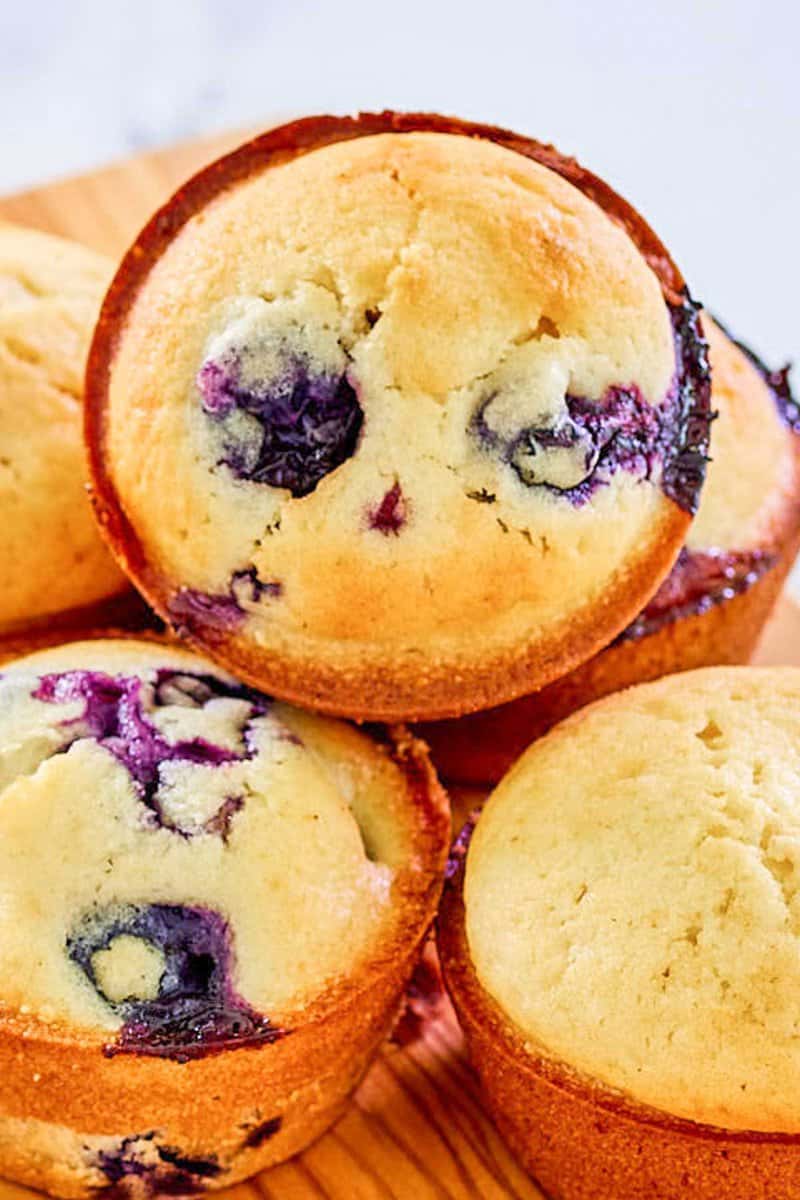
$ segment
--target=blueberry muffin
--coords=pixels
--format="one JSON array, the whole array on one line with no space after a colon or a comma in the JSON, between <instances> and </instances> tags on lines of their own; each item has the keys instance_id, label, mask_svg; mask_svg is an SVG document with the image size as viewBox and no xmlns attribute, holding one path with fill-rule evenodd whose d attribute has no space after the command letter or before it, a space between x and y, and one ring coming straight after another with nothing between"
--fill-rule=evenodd
<instances>
[{"instance_id":1,"label":"blueberry muffin","mask_svg":"<svg viewBox=\"0 0 800 1200\"><path fill-rule=\"evenodd\" d=\"M99 536L85 492L86 467L82 440L83 372L91 332L114 264L83 247L28 229L0 222L0 640L24 628L56 621L69 625L80 621L90 611L129 588Z\"/></svg>"},{"instance_id":2,"label":"blueberry muffin","mask_svg":"<svg viewBox=\"0 0 800 1200\"><path fill-rule=\"evenodd\" d=\"M181 634L251 682L318 709L364 718L429 717L465 712L524 693L575 666L625 628L671 567L685 536L703 478L708 419L708 367L696 312L667 253L637 214L594 177L548 148L505 132L434 117L387 115L308 119L266 134L192 179L149 224L121 266L103 310L90 358L88 432L96 507L115 553L153 605Z\"/></svg>"},{"instance_id":3,"label":"blueberry muffin","mask_svg":"<svg viewBox=\"0 0 800 1200\"><path fill-rule=\"evenodd\" d=\"M390 1024L437 902L449 837L448 805L420 749L400 730L378 742L350 726L283 707L185 651L156 643L111 640L73 643L14 661L0 676L0 1174L63 1196L179 1194L227 1185L296 1152L333 1122Z\"/></svg>"},{"instance_id":4,"label":"blueberry muffin","mask_svg":"<svg viewBox=\"0 0 800 1200\"><path fill-rule=\"evenodd\" d=\"M472 784L496 782L533 740L577 708L621 688L669 673L708 665L747 663L796 555L800 538L800 409L791 394L787 370L770 371L746 347L736 343L705 313L702 322L708 339L713 376L712 405L717 414L712 428L710 464L699 510L672 571L642 612L605 650L565 676L526 698L457 720L422 725L420 733L428 741L437 766L445 778Z\"/></svg>"},{"instance_id":5,"label":"blueberry muffin","mask_svg":"<svg viewBox=\"0 0 800 1200\"><path fill-rule=\"evenodd\" d=\"M510 1144L549 1195L564 1200L785 1200L800 1193L800 1057L797 1023L800 853L800 669L721 667L674 675L606 698L574 715L532 746L498 785L470 837L463 836L440 919L439 944L445 975L493 1114Z\"/></svg>"}]
</instances>

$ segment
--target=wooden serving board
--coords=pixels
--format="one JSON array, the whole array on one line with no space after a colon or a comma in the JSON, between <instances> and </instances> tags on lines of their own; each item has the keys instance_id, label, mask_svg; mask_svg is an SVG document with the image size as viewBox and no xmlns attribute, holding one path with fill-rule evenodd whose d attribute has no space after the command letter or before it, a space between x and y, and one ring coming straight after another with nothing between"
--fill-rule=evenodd
<instances>
[{"instance_id":1,"label":"wooden serving board","mask_svg":"<svg viewBox=\"0 0 800 1200\"><path fill-rule=\"evenodd\" d=\"M435 972L426 972L420 978L420 991L392 1040L387 1042L339 1123L315 1145L290 1162L217 1196L240 1200L484 1200L542 1200L542 1194L510 1154L482 1108L476 1082L465 1058L461 1035L448 1002L435 985ZM207 162L237 145L246 135L239 133L187 144L133 158L105 169L0 199L0 216L75 239L118 258L150 215L184 179ZM800 610L786 598L780 604L763 641L758 662L800 664ZM466 792L453 795L456 824L469 811L478 796ZM0 1181L0 1200L20 1199L33 1193Z\"/></svg>"}]
</instances>

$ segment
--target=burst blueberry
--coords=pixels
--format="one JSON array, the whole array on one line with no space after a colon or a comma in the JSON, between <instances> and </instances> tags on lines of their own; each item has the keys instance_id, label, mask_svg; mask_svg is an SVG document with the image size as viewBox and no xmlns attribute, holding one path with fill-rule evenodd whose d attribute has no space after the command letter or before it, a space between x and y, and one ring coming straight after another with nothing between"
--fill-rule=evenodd
<instances>
[{"instance_id":1,"label":"burst blueberry","mask_svg":"<svg viewBox=\"0 0 800 1200\"><path fill-rule=\"evenodd\" d=\"M131 1052L185 1061L238 1045L255 1045L273 1042L283 1034L236 993L232 981L233 953L230 929L221 915L204 907L148 903L144 905L116 905L84 914L66 940L67 953L123 1023L118 1039L106 1048L107 1053ZM98 954L109 950L118 939L137 939L163 954L163 967L154 997L108 995L98 975Z\"/></svg>"},{"instance_id":2,"label":"burst blueberry","mask_svg":"<svg viewBox=\"0 0 800 1200\"><path fill-rule=\"evenodd\" d=\"M700 327L697 307L686 294L670 309L676 352L676 369L669 391L657 406L647 403L636 383L614 384L596 401L569 394L564 397L565 412L550 426L540 422L510 434L498 432L492 425L492 406L499 396L494 391L483 397L470 422L470 431L483 450L507 464L527 487L541 487L580 506L621 469L641 479L649 479L661 464L661 489L682 509L695 513L706 469L710 417L710 391L707 346Z\"/></svg>"},{"instance_id":3,"label":"burst blueberry","mask_svg":"<svg viewBox=\"0 0 800 1200\"><path fill-rule=\"evenodd\" d=\"M219 459L237 478L289 490L294 497L303 497L313 492L321 480L354 454L364 416L346 372L333 372L315 367L309 356L284 346L277 355L279 369L265 378L254 378L248 363L258 356L258 347L246 346L238 350L229 350L219 359L208 359L201 368L197 380L203 410L209 419L220 426L222 451Z\"/></svg>"},{"instance_id":4,"label":"burst blueberry","mask_svg":"<svg viewBox=\"0 0 800 1200\"><path fill-rule=\"evenodd\" d=\"M167 668L159 670L150 689L136 676L111 676L98 671L78 670L41 676L33 697L52 704L68 704L80 699L85 704L81 715L60 722L64 737L61 753L82 738L93 738L127 769L142 801L151 810L158 823L174 829L161 812L159 797L162 764L174 762L210 767L252 759L254 749L249 740L250 721L266 713L269 702L263 695L237 683L230 683L210 674L183 672ZM214 699L243 700L248 707L240 729L242 748L234 751L199 737L169 742L148 716L148 709L171 705L203 707ZM240 796L229 797L205 826L205 830L227 838L233 816L243 805Z\"/></svg>"}]
</instances>

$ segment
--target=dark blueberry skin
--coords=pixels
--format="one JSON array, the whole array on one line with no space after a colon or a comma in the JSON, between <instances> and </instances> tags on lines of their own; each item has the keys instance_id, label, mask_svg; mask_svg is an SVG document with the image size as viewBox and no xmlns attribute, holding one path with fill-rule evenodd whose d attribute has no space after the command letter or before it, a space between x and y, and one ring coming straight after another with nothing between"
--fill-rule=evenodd
<instances>
[{"instance_id":1,"label":"dark blueberry skin","mask_svg":"<svg viewBox=\"0 0 800 1200\"><path fill-rule=\"evenodd\" d=\"M508 439L491 429L485 417L496 393L484 397L470 422L470 431L484 450L502 459L528 487L539 486L578 505L583 504L619 470L626 470L642 478L649 478L658 462L662 464L662 489L682 510L695 513L705 475L710 421L710 376L706 344L699 324L698 309L686 293L680 304L670 306L676 351L676 371L670 391L659 406L650 406L634 384L612 385L598 402L567 394L567 418L557 427L531 426ZM562 489L546 479L547 451L570 450L583 459L584 477L573 485ZM485 499L472 492L471 499Z\"/></svg>"},{"instance_id":2,"label":"dark blueberry skin","mask_svg":"<svg viewBox=\"0 0 800 1200\"><path fill-rule=\"evenodd\" d=\"M115 1150L99 1152L95 1164L108 1180L108 1185L98 1190L98 1194L110 1198L124 1198L144 1188L145 1193L154 1197L161 1195L182 1196L195 1194L206 1186L206 1181L218 1177L222 1169L214 1154L204 1158L188 1158L173 1148L157 1144L154 1132L122 1139ZM145 1152L154 1149L159 1162L145 1161Z\"/></svg>"},{"instance_id":3,"label":"dark blueberry skin","mask_svg":"<svg viewBox=\"0 0 800 1200\"><path fill-rule=\"evenodd\" d=\"M79 717L62 722L61 727L73 735L61 749L62 753L79 739L93 738L126 768L142 801L150 809L158 825L173 828L164 818L159 802L162 764L175 761L211 767L252 758L254 752L249 739L249 721L267 712L270 702L263 695L241 685L226 682L210 674L161 669L157 672L151 695L146 701L143 692L149 686L136 676L111 676L99 671L76 670L41 676L33 697L44 702L58 704L84 700L84 711ZM147 716L147 702L154 707L178 704L201 708L216 698L232 698L245 701L251 708L241 731L242 749L237 751L218 746L200 737L169 743ZM206 832L215 832L226 838L234 815L243 805L240 797L230 797L207 824Z\"/></svg>"},{"instance_id":4,"label":"dark blueberry skin","mask_svg":"<svg viewBox=\"0 0 800 1200\"><path fill-rule=\"evenodd\" d=\"M744 592L775 565L776 555L763 551L700 552L687 550L684 546L671 572L642 613L617 637L617 642L636 640L656 632L666 625L688 616L698 615Z\"/></svg>"},{"instance_id":5,"label":"dark blueberry skin","mask_svg":"<svg viewBox=\"0 0 800 1200\"><path fill-rule=\"evenodd\" d=\"M363 412L346 374L319 373L308 356L287 346L281 356L281 370L276 376L245 385L243 365L253 348L243 346L203 365L196 380L204 413L222 427L223 454L220 460L237 478L288 490L296 499L310 494L324 478L354 454L363 421ZM244 426L225 421L234 411L252 418Z\"/></svg>"},{"instance_id":6,"label":"dark blueberry skin","mask_svg":"<svg viewBox=\"0 0 800 1200\"><path fill-rule=\"evenodd\" d=\"M258 1148L278 1133L282 1126L282 1118L279 1116L275 1116L254 1126L247 1134L244 1141L244 1147L249 1149Z\"/></svg>"},{"instance_id":7,"label":"dark blueberry skin","mask_svg":"<svg viewBox=\"0 0 800 1200\"><path fill-rule=\"evenodd\" d=\"M108 1055L124 1052L170 1058L180 1062L239 1046L272 1043L284 1034L237 995L231 981L233 958L231 932L224 918L208 908L179 905L153 904L116 906L86 914L68 936L66 946L70 958L81 969L104 1000L124 1022L117 1041L105 1048ZM165 963L157 998L150 1000L133 999L111 1000L101 992L93 966L93 956L124 935L139 938L162 951Z\"/></svg>"},{"instance_id":8,"label":"dark blueberry skin","mask_svg":"<svg viewBox=\"0 0 800 1200\"><path fill-rule=\"evenodd\" d=\"M368 527L379 532L385 536L397 536L405 525L407 520L407 504L399 482L395 482L391 489L387 491L379 504L368 511L367 518Z\"/></svg>"},{"instance_id":9,"label":"dark blueberry skin","mask_svg":"<svg viewBox=\"0 0 800 1200\"><path fill-rule=\"evenodd\" d=\"M700 321L700 308L685 289L680 303L670 305L676 356L676 370L671 389L660 409L661 432L660 443L663 458L662 489L680 508L694 516L697 511L707 468L710 427L714 417L711 408L711 378L707 344Z\"/></svg>"},{"instance_id":10,"label":"dark blueberry skin","mask_svg":"<svg viewBox=\"0 0 800 1200\"><path fill-rule=\"evenodd\" d=\"M178 630L185 629L190 633L198 631L205 633L215 630L225 632L236 628L248 616L244 604L254 604L266 597L276 599L282 595L283 587L279 581L262 581L253 565L232 574L227 593L210 594L191 588L183 588L174 594L169 604L170 622Z\"/></svg>"},{"instance_id":11,"label":"dark blueberry skin","mask_svg":"<svg viewBox=\"0 0 800 1200\"><path fill-rule=\"evenodd\" d=\"M532 427L523 430L512 439L504 441L486 425L485 413L495 396L487 397L477 412L471 427L484 447L498 452L527 486L540 486L554 494L566 496L575 504L582 504L620 468L648 477L658 456L659 423L655 410L646 403L636 387L613 387L608 390L600 402L590 402L578 397L566 396L568 420L557 428ZM584 457L585 477L580 483L565 489L536 478L531 467L538 460L546 460L548 450L573 448Z\"/></svg>"}]
</instances>

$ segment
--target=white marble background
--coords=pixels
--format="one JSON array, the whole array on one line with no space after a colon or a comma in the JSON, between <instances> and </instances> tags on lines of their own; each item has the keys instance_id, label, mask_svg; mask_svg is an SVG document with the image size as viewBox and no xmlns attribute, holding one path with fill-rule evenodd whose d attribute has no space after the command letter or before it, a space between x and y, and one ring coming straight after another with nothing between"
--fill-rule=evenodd
<instances>
[{"instance_id":1,"label":"white marble background","mask_svg":"<svg viewBox=\"0 0 800 1200\"><path fill-rule=\"evenodd\" d=\"M431 108L518 127L575 154L614 184L642 210L670 247L697 295L775 364L800 355L798 210L800 203L800 4L792 0L430 0L134 0L0 0L0 112L4 130L0 161L0 193L92 166L136 150L286 113L380 107Z\"/></svg>"}]
</instances>

